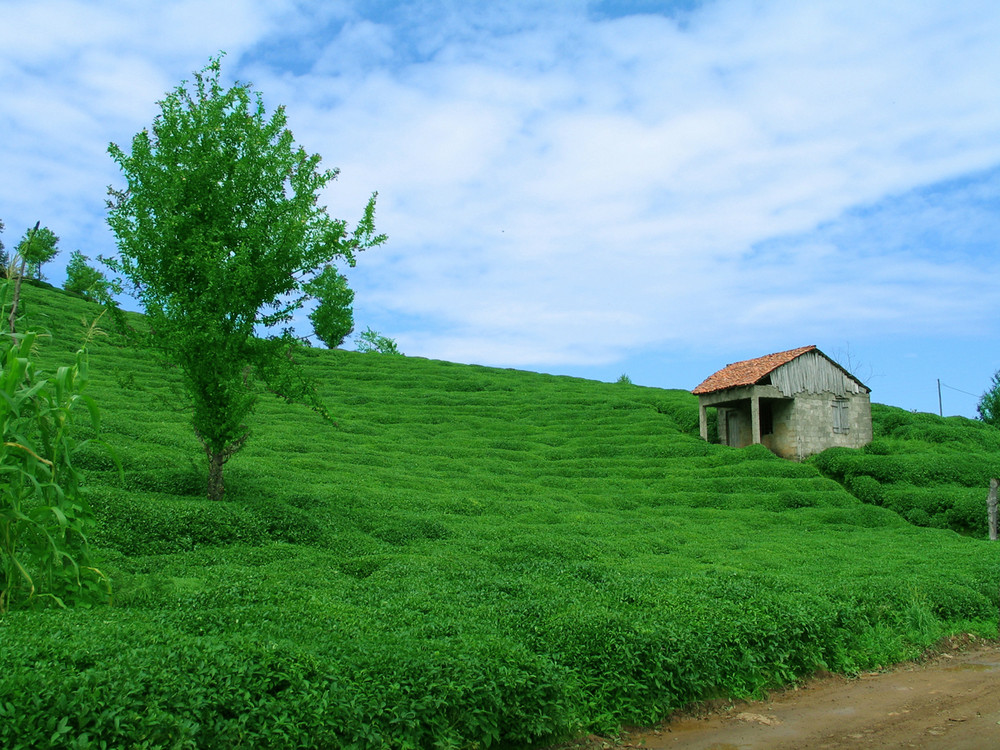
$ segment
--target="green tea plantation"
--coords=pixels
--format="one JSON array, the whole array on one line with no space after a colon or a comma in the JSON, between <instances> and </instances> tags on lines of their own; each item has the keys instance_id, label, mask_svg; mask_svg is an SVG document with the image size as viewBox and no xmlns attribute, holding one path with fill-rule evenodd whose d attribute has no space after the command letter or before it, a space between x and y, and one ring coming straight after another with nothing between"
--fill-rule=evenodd
<instances>
[{"instance_id":1,"label":"green tea plantation","mask_svg":"<svg viewBox=\"0 0 1000 750\"><path fill-rule=\"evenodd\" d=\"M13 610L0 617L0 746L7 748L526 748L657 719L690 702L714 697L755 695L823 669L848 674L912 657L952 632L996 635L1000 546L984 539L986 479L998 470L998 430L965 420L940 420L876 406L877 441L863 451L833 451L801 464L778 459L760 446L735 451L697 438L697 401L690 393L376 354L310 349L303 364L317 380L335 423L262 393L247 446L228 463L225 501L206 501L204 454L190 427L175 369L130 346L102 319L108 333L91 344L89 393L100 406L103 437L114 453L91 443L76 457L96 519L89 536L94 559L114 585L111 605ZM33 287L25 290L27 321L50 332L39 357L52 368L72 355L99 308L66 293Z\"/></svg>"},{"instance_id":2,"label":"green tea plantation","mask_svg":"<svg viewBox=\"0 0 1000 750\"><path fill-rule=\"evenodd\" d=\"M836 479L862 501L892 509L914 525L949 529L984 539L988 533L985 494L991 478L1000 476L1000 429L981 422L958 417L943 418L875 404L873 410L875 440L861 450L829 449L812 460L823 473Z\"/></svg>"}]
</instances>

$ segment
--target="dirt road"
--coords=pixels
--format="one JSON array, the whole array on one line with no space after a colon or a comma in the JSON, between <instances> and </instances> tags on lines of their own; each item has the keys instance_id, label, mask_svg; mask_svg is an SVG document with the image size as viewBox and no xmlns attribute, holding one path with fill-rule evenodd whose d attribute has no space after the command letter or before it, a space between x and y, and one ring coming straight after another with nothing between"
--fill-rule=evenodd
<instances>
[{"instance_id":1,"label":"dirt road","mask_svg":"<svg viewBox=\"0 0 1000 750\"><path fill-rule=\"evenodd\" d=\"M637 731L614 742L595 737L570 747L585 750L637 748L648 750L854 750L862 748L937 750L1000 750L1000 645L956 641L939 654L920 663L905 665L890 672L863 674L856 678L824 677L772 695L769 700L751 703L739 702L700 716L679 717L652 730Z\"/></svg>"}]
</instances>

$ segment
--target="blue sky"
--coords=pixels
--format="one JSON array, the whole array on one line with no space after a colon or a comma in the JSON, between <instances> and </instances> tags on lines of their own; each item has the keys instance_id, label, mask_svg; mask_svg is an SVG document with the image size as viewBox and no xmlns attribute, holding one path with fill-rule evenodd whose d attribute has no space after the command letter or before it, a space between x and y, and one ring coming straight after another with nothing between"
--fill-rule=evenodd
<instances>
[{"instance_id":1,"label":"blue sky","mask_svg":"<svg viewBox=\"0 0 1000 750\"><path fill-rule=\"evenodd\" d=\"M971 415L1000 360L1000 4L990 1L719 0L703 2L513 0L505 3L275 0L165 0L156 4L114 0L3 0L0 6L0 210L8 248L38 219L61 237L62 256L44 271L58 285L74 248L92 257L115 251L105 220L106 189L122 182L106 150L110 141L124 145L157 114L156 101L223 49L225 76L255 83L269 106L286 105L296 141L342 172L324 198L335 216L354 221L371 192L378 190L377 223L390 242L362 256L348 275L356 291L355 322L393 337L408 355L613 380L623 373L640 385L689 389L729 362L812 343L854 369L880 403L936 413L940 378L945 414Z\"/></svg>"}]
</instances>

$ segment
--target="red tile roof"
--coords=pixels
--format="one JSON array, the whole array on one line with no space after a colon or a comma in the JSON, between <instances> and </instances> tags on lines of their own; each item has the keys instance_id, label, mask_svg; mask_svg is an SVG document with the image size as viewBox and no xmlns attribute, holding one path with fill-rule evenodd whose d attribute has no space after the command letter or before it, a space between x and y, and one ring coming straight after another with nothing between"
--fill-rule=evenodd
<instances>
[{"instance_id":1,"label":"red tile roof","mask_svg":"<svg viewBox=\"0 0 1000 750\"><path fill-rule=\"evenodd\" d=\"M805 353L816 349L816 345L810 345L753 359L732 363L710 376L693 390L694 394L705 394L740 386L747 386L755 384L775 369L791 361Z\"/></svg>"}]
</instances>

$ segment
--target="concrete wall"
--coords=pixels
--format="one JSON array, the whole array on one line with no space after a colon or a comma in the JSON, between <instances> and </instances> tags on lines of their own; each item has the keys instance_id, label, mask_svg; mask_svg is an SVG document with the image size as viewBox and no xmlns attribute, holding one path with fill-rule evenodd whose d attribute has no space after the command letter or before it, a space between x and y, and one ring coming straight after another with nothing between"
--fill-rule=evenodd
<instances>
[{"instance_id":1,"label":"concrete wall","mask_svg":"<svg viewBox=\"0 0 1000 750\"><path fill-rule=\"evenodd\" d=\"M784 458L794 459L798 458L794 449L795 443L795 400L768 400L768 404L771 410L773 429L772 434L763 434L760 441L773 452Z\"/></svg>"},{"instance_id":2,"label":"concrete wall","mask_svg":"<svg viewBox=\"0 0 1000 750\"><path fill-rule=\"evenodd\" d=\"M792 432L789 443L784 448L789 452L794 452L796 458L801 459L831 447L839 446L858 448L872 441L872 426L870 400L868 393L847 394L847 413L849 430L845 433L834 433L833 428L833 394L815 394L799 393L794 400L794 414L792 418Z\"/></svg>"},{"instance_id":3,"label":"concrete wall","mask_svg":"<svg viewBox=\"0 0 1000 750\"><path fill-rule=\"evenodd\" d=\"M761 399L771 411L772 433L760 435L760 442L779 456L794 460L800 460L831 447L840 446L858 448L872 441L872 428L870 400L868 393L847 394L848 432L834 433L833 401L835 397L833 393L799 393L792 399ZM752 442L750 400L730 402L718 407L718 423L720 442L735 447L744 447ZM728 429L731 418L738 426L739 440L732 440Z\"/></svg>"}]
</instances>

